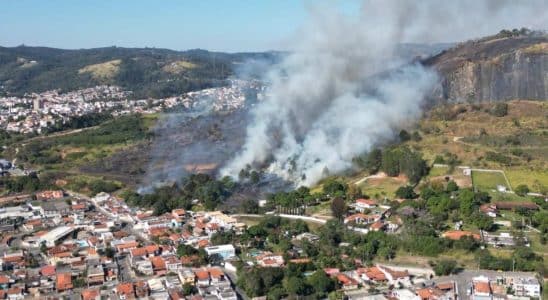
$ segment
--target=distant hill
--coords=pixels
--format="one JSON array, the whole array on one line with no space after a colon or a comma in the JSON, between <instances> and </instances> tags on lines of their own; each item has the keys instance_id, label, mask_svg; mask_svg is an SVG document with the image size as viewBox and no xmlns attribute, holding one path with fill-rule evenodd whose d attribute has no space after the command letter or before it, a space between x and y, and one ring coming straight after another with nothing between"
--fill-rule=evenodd
<instances>
[{"instance_id":1,"label":"distant hill","mask_svg":"<svg viewBox=\"0 0 548 300\"><path fill-rule=\"evenodd\" d=\"M492 101L500 101L516 99L541 100L548 100L548 34L539 32L517 31L504 30L496 35L477 40L461 43L426 60L425 64L433 67L440 73L442 81L436 96L444 100L453 101L471 101L475 102Z\"/></svg>"},{"instance_id":2,"label":"distant hill","mask_svg":"<svg viewBox=\"0 0 548 300\"><path fill-rule=\"evenodd\" d=\"M186 92L226 84L226 79L234 74L241 75L242 69L253 76L257 76L264 70L264 66L277 62L285 52L232 53L212 52L198 49L183 51L152 48L127 48L113 47L89 49L70 50L42 47L17 46L19 47L0 47L0 94L4 92L19 95L29 92L40 92L53 89L72 90L103 84L118 85L133 91L136 98L156 98L177 95ZM449 44L402 44L398 50L398 55L410 58L431 56L450 46ZM249 65L243 64L251 59L261 63Z\"/></svg>"},{"instance_id":3,"label":"distant hill","mask_svg":"<svg viewBox=\"0 0 548 300\"><path fill-rule=\"evenodd\" d=\"M258 77L264 70L264 66L277 62L284 56L284 52L231 53L213 52L198 49L185 51L151 48L127 48L113 47L89 49L69 50L41 47L18 46L9 48L0 47L0 94L7 92L20 95L29 92L39 92L52 89L73 90L103 84L114 84L133 91L136 98L156 98L177 95L190 91L227 84L226 79L234 75L241 75L242 69ZM397 50L399 56L412 60L421 59L425 65L435 68L440 73L441 83L434 92L435 103L442 101L471 101L475 102L519 99L546 100L548 96L548 34L536 32L503 31L499 34L481 39L457 44L401 44ZM250 60L261 61L253 65L243 64Z\"/></svg>"},{"instance_id":4,"label":"distant hill","mask_svg":"<svg viewBox=\"0 0 548 300\"><path fill-rule=\"evenodd\" d=\"M103 84L119 85L134 92L136 97L151 97L155 98L176 95L189 91L225 84L225 80L237 70L236 66L249 59L262 60L273 63L281 54L277 52L251 53L235 53L231 54L201 50L175 51L166 49L146 48L123 48L115 47L75 50L69 50L41 47L18 46L10 48L0 47L0 86L4 86L2 90L15 94L22 94L28 92L39 92L52 89L73 90Z\"/></svg>"}]
</instances>

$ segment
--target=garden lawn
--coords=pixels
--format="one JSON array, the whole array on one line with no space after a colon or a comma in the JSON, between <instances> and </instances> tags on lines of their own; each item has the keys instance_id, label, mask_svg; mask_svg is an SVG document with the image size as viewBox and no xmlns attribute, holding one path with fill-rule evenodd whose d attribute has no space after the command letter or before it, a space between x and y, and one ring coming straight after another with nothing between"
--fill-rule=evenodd
<instances>
[{"instance_id":1,"label":"garden lawn","mask_svg":"<svg viewBox=\"0 0 548 300\"><path fill-rule=\"evenodd\" d=\"M485 191L496 190L498 185L504 186L508 189L511 189L508 185L502 172L490 172L476 171L472 171L472 180L474 188L481 191Z\"/></svg>"}]
</instances>

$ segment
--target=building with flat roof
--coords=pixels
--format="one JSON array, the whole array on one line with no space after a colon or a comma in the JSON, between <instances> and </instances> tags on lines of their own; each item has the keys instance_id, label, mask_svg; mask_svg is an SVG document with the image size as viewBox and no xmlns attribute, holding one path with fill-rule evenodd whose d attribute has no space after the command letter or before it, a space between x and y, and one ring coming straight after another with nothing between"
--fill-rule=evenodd
<instances>
[{"instance_id":1,"label":"building with flat roof","mask_svg":"<svg viewBox=\"0 0 548 300\"><path fill-rule=\"evenodd\" d=\"M222 245L206 247L205 246L205 250L208 255L209 256L217 254L221 256L224 260L225 259L236 256L235 255L235 249L233 245L231 244L225 244L227 245Z\"/></svg>"},{"instance_id":2,"label":"building with flat roof","mask_svg":"<svg viewBox=\"0 0 548 300\"><path fill-rule=\"evenodd\" d=\"M61 226L56 228L41 236L40 235L39 241L38 239L39 244L45 243L47 247L51 247L55 246L55 242L66 236L74 231L77 227L63 226Z\"/></svg>"}]
</instances>

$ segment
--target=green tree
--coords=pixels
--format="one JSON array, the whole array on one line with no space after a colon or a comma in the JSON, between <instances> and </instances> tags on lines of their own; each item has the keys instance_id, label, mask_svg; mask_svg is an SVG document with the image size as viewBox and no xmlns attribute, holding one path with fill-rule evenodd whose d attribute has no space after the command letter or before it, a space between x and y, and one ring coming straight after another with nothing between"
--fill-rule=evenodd
<instances>
[{"instance_id":1,"label":"green tree","mask_svg":"<svg viewBox=\"0 0 548 300\"><path fill-rule=\"evenodd\" d=\"M42 242L40 245L40 251L45 254L47 252L48 248L49 247L47 247L45 242Z\"/></svg>"},{"instance_id":2,"label":"green tree","mask_svg":"<svg viewBox=\"0 0 548 300\"><path fill-rule=\"evenodd\" d=\"M346 194L347 186L345 183L342 183L335 179L327 179L323 185L323 189L324 193L329 195L333 197L339 196L340 197L344 196Z\"/></svg>"},{"instance_id":3,"label":"green tree","mask_svg":"<svg viewBox=\"0 0 548 300\"><path fill-rule=\"evenodd\" d=\"M372 174L377 173L381 167L382 161L382 151L379 149L374 149L369 152L369 153L366 160L365 167L368 172Z\"/></svg>"},{"instance_id":4,"label":"green tree","mask_svg":"<svg viewBox=\"0 0 548 300\"><path fill-rule=\"evenodd\" d=\"M399 138L401 142L405 142L410 140L411 139L411 135L405 130L401 130L399 133Z\"/></svg>"},{"instance_id":5,"label":"green tree","mask_svg":"<svg viewBox=\"0 0 548 300\"><path fill-rule=\"evenodd\" d=\"M530 191L528 186L524 184L520 184L522 185L518 185L514 190L514 191L517 195L522 196L522 197L527 195Z\"/></svg>"},{"instance_id":6,"label":"green tree","mask_svg":"<svg viewBox=\"0 0 548 300\"><path fill-rule=\"evenodd\" d=\"M187 296L189 295L193 295L196 291L195 286L189 283L185 283L183 286L183 295Z\"/></svg>"},{"instance_id":7,"label":"green tree","mask_svg":"<svg viewBox=\"0 0 548 300\"><path fill-rule=\"evenodd\" d=\"M335 289L335 282L329 277L326 274L323 270L318 270L307 278L308 284L313 287L314 291L318 297L322 298Z\"/></svg>"},{"instance_id":8,"label":"green tree","mask_svg":"<svg viewBox=\"0 0 548 300\"><path fill-rule=\"evenodd\" d=\"M345 202L342 198L338 197L337 197L335 198L334 198L331 204L331 210L333 215L336 219L341 220L345 216L347 209L346 203Z\"/></svg>"},{"instance_id":9,"label":"green tree","mask_svg":"<svg viewBox=\"0 0 548 300\"><path fill-rule=\"evenodd\" d=\"M288 277L284 278L283 282L283 286L288 293L292 295L306 295L308 291L308 288L306 282L303 278L295 276L291 276L293 277Z\"/></svg>"},{"instance_id":10,"label":"green tree","mask_svg":"<svg viewBox=\"0 0 548 300\"><path fill-rule=\"evenodd\" d=\"M491 111L491 114L497 117L503 117L507 115L508 113L508 104L503 102L501 102L495 104Z\"/></svg>"},{"instance_id":11,"label":"green tree","mask_svg":"<svg viewBox=\"0 0 548 300\"><path fill-rule=\"evenodd\" d=\"M446 191L449 192L453 192L458 190L458 186L454 180L450 180L447 184Z\"/></svg>"},{"instance_id":12,"label":"green tree","mask_svg":"<svg viewBox=\"0 0 548 300\"><path fill-rule=\"evenodd\" d=\"M248 214L255 214L259 213L259 206L258 202L253 199L247 198L249 199L246 199L242 202L241 207L242 212Z\"/></svg>"},{"instance_id":13,"label":"green tree","mask_svg":"<svg viewBox=\"0 0 548 300\"><path fill-rule=\"evenodd\" d=\"M177 255L178 257L194 255L198 254L198 252L196 249L189 245L183 244L179 244L177 247Z\"/></svg>"},{"instance_id":14,"label":"green tree","mask_svg":"<svg viewBox=\"0 0 548 300\"><path fill-rule=\"evenodd\" d=\"M494 229L494 223L492 218L482 213L478 212L477 212L472 215L471 219L474 220L474 224L480 229L483 230L490 231Z\"/></svg>"},{"instance_id":15,"label":"green tree","mask_svg":"<svg viewBox=\"0 0 548 300\"><path fill-rule=\"evenodd\" d=\"M110 258L113 258L115 254L115 252L113 248L111 247L107 247L105 250L105 255Z\"/></svg>"},{"instance_id":16,"label":"green tree","mask_svg":"<svg viewBox=\"0 0 548 300\"><path fill-rule=\"evenodd\" d=\"M456 272L457 270L457 262L454 260L449 260L443 259L445 260L440 260L433 268L434 271L437 276L444 276L452 274Z\"/></svg>"},{"instance_id":17,"label":"green tree","mask_svg":"<svg viewBox=\"0 0 548 300\"><path fill-rule=\"evenodd\" d=\"M414 191L413 187L411 186L401 186L396 190L395 195L400 198L405 199L413 199L417 197L417 195Z\"/></svg>"}]
</instances>

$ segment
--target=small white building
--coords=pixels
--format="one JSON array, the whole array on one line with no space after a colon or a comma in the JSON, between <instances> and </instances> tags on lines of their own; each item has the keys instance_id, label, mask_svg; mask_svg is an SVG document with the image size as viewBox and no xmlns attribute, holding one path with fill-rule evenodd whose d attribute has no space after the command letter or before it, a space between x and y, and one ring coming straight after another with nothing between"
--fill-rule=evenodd
<instances>
[{"instance_id":1,"label":"small white building","mask_svg":"<svg viewBox=\"0 0 548 300\"><path fill-rule=\"evenodd\" d=\"M520 277L514 279L513 284L513 289L516 296L529 297L534 297L539 298L541 294L541 286L539 282L536 278L532 277Z\"/></svg>"},{"instance_id":2,"label":"small white building","mask_svg":"<svg viewBox=\"0 0 548 300\"><path fill-rule=\"evenodd\" d=\"M221 245L215 246L205 247L205 250L209 257L210 256L217 254L221 256L224 260L225 259L236 256L235 255L235 249L233 245L231 244L224 244L226 245Z\"/></svg>"},{"instance_id":3,"label":"small white building","mask_svg":"<svg viewBox=\"0 0 548 300\"><path fill-rule=\"evenodd\" d=\"M377 206L377 204L374 200L370 199L357 199L354 205L356 210L360 212L363 212L368 209L371 209Z\"/></svg>"}]
</instances>

